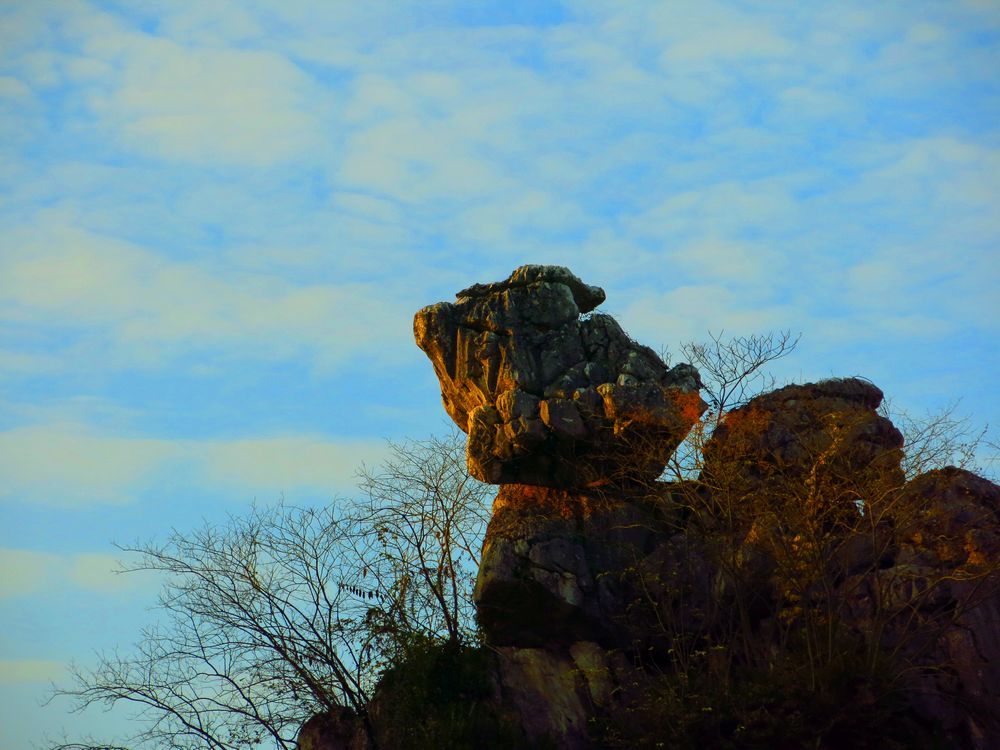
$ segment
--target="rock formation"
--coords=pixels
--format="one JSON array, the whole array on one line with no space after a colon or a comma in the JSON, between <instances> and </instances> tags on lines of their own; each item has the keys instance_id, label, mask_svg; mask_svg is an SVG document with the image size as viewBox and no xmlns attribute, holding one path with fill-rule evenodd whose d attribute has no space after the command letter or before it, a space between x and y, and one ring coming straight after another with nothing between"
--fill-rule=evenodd
<instances>
[{"instance_id":1,"label":"rock formation","mask_svg":"<svg viewBox=\"0 0 1000 750\"><path fill-rule=\"evenodd\" d=\"M822 471L827 481L839 483L843 492L877 481L894 486L902 482L901 462L903 437L890 421L876 412L883 399L883 392L871 383L858 378L827 380L816 384L790 385L753 398L745 405L729 413L706 447L702 479L710 484L729 483L740 484L745 493L753 489L766 492L769 485L814 482L817 462L822 460ZM861 498L844 498L849 502Z\"/></svg>"},{"instance_id":2,"label":"rock formation","mask_svg":"<svg viewBox=\"0 0 1000 750\"><path fill-rule=\"evenodd\" d=\"M898 629L889 634L893 646L901 643L914 667L909 684L911 700L920 714L928 717L960 746L982 750L1000 745L1000 518L1000 487L967 471L951 467L922 474L906 484L898 500L899 547L891 564L877 572L882 591L911 602L918 613L909 629ZM920 638L905 638L915 627L921 628Z\"/></svg>"},{"instance_id":3,"label":"rock formation","mask_svg":"<svg viewBox=\"0 0 1000 750\"><path fill-rule=\"evenodd\" d=\"M909 702L887 710L902 733L884 740L893 748L925 735L959 750L986 750L1000 743L1000 486L952 467L905 480L901 467L903 436L878 410L883 394L859 377L793 385L757 397L725 415L704 447L700 477L675 484L657 481L668 458L704 411L698 371L686 363L668 369L652 350L631 340L612 318L592 312L606 295L559 266L523 266L502 282L469 287L452 303L438 303L416 313L414 335L438 374L445 409L466 434L469 473L500 486L484 541L475 599L489 659L489 679L478 705L514 724L515 746L570 748L622 747L652 739L644 722L665 710L657 685L680 663L677 651L685 648L697 666L686 677L715 674L719 661L790 650L808 620L829 625L828 644L845 655L884 654ZM307 723L299 742L302 750L338 750L364 747L359 720L332 714ZM862 690L844 710L847 724L878 702ZM367 715L375 726L393 707L391 690L380 693ZM753 710L781 717L791 699L781 694ZM722 722L715 728L736 748L743 724ZM728 654L725 640L735 627L745 642ZM849 734L825 740L824 748L858 741ZM867 737L865 747L882 747L882 737ZM619 735L594 729L624 726Z\"/></svg>"},{"instance_id":4,"label":"rock formation","mask_svg":"<svg viewBox=\"0 0 1000 750\"><path fill-rule=\"evenodd\" d=\"M469 473L485 482L499 484L517 483L555 487L583 487L600 483L656 480L671 453L706 407L698 396L699 380L695 369L683 363L669 370L652 350L631 340L610 316L590 313L606 298L603 289L585 284L563 267L530 265L517 268L505 282L475 285L458 293L456 303L439 303L420 310L413 319L416 342L430 358L440 382L445 409L468 436Z\"/></svg>"}]
</instances>

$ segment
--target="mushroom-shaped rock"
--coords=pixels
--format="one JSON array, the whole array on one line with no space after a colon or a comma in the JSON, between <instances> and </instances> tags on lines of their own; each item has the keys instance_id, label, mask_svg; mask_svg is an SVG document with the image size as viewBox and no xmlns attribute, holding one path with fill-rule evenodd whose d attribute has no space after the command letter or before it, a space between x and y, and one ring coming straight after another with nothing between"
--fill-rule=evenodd
<instances>
[{"instance_id":1,"label":"mushroom-shaped rock","mask_svg":"<svg viewBox=\"0 0 1000 750\"><path fill-rule=\"evenodd\" d=\"M701 383L696 369L684 363L669 369L652 350L631 340L611 316L589 313L606 298L603 289L585 284L563 266L526 265L515 270L506 281L475 285L458 293L455 303L437 303L418 311L413 324L417 344L429 357L439 378L444 407L468 437L467 451L469 471L480 480L497 484L514 483L555 487L580 487L611 482L652 482L661 472L668 458L706 407L697 393Z\"/></svg>"}]
</instances>

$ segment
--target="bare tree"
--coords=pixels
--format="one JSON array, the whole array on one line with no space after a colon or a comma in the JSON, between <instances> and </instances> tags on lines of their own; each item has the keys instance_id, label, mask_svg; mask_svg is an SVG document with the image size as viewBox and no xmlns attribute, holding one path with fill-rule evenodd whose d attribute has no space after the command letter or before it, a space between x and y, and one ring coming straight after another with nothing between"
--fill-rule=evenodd
<instances>
[{"instance_id":1,"label":"bare tree","mask_svg":"<svg viewBox=\"0 0 1000 750\"><path fill-rule=\"evenodd\" d=\"M950 465L979 473L990 473L993 467L980 465L979 450L985 446L995 450L997 446L988 440L989 425L976 426L970 416L960 414L959 409L960 401L952 401L937 411L931 411L918 415L896 406L890 399L885 399L879 410L882 415L892 420L905 436L905 453L903 468L907 477L911 478L932 469Z\"/></svg>"},{"instance_id":2,"label":"bare tree","mask_svg":"<svg viewBox=\"0 0 1000 750\"><path fill-rule=\"evenodd\" d=\"M698 369L702 383L702 393L708 402L708 408L672 456L666 468L666 478L681 481L697 477L702 467L703 453L707 441L729 412L747 403L751 398L772 389L776 384L776 377L766 369L773 362L792 354L801 336L787 331L724 338L724 330L716 334L709 333L709 340L704 342L688 342L681 345L680 350L685 359Z\"/></svg>"},{"instance_id":3,"label":"bare tree","mask_svg":"<svg viewBox=\"0 0 1000 750\"><path fill-rule=\"evenodd\" d=\"M360 486L366 497L352 508L359 532L350 539L353 552L364 564L355 570L352 586L375 597L383 606L374 615L385 619L387 640L382 638L383 656L394 657L405 644L398 641L398 636L433 638L442 637L453 644L469 643L476 635L472 592L478 571L481 544L490 513L488 502L495 490L469 476L466 466L464 436L454 432L448 439L432 438L419 442L391 443L392 457L376 469L362 468Z\"/></svg>"},{"instance_id":4,"label":"bare tree","mask_svg":"<svg viewBox=\"0 0 1000 750\"><path fill-rule=\"evenodd\" d=\"M165 543L121 547L136 558L123 566L123 572L152 571L164 576L157 624L143 631L135 650L101 655L95 668L76 668L74 686L55 689L53 697L72 697L76 709L124 704L134 709L137 730L121 747L232 750L261 747L291 750L303 722L314 714L348 708L367 722L366 709L381 672L412 638L464 641L475 635L470 598L471 580L478 566L478 545L486 520L487 488L467 476L460 437L453 436L392 444L391 458L382 467L362 471L363 499L339 502L330 507L257 509L220 527L206 525L193 532L173 532ZM120 745L74 741L55 745L60 750L110 750Z\"/></svg>"}]
</instances>

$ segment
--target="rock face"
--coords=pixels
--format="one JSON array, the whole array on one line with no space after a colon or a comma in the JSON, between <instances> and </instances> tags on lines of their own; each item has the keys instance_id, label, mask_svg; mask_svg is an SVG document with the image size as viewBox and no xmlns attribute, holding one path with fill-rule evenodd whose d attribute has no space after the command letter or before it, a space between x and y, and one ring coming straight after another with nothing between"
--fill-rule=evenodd
<instances>
[{"instance_id":1,"label":"rock face","mask_svg":"<svg viewBox=\"0 0 1000 750\"><path fill-rule=\"evenodd\" d=\"M967 471L950 467L925 473L906 484L898 503L907 511L901 544L893 566L879 572L887 590L912 600L919 613L917 621L927 636L911 645L911 659L920 669L913 672L910 686L915 706L924 715L929 717L961 746L983 750L1000 746L1000 574L996 568L1000 557L1000 487ZM929 590L927 582L939 582Z\"/></svg>"},{"instance_id":2,"label":"rock face","mask_svg":"<svg viewBox=\"0 0 1000 750\"><path fill-rule=\"evenodd\" d=\"M515 483L554 487L582 487L606 483L653 482L661 472L671 453L706 407L698 395L698 372L684 363L669 370L652 350L631 340L610 315L590 314L605 298L604 290L585 284L564 267L528 265L517 268L505 282L473 286L458 293L456 303L439 303L420 310L414 318L415 339L435 367L447 412L467 435L469 472L482 481L499 484Z\"/></svg>"},{"instance_id":3,"label":"rock face","mask_svg":"<svg viewBox=\"0 0 1000 750\"><path fill-rule=\"evenodd\" d=\"M503 485L498 493L484 544L475 597L481 628L492 645L537 648L567 647L578 641L593 642L607 648L631 649L636 632L627 625L632 614L625 605L641 598L641 565L654 550L668 542L671 519L663 496L667 488L652 488L625 498L596 491L569 491L523 485ZM651 585L652 575L644 583Z\"/></svg>"},{"instance_id":4,"label":"rock face","mask_svg":"<svg viewBox=\"0 0 1000 750\"><path fill-rule=\"evenodd\" d=\"M368 746L360 719L349 708L339 708L327 714L318 714L309 719L302 727L297 738L297 750L367 750Z\"/></svg>"}]
</instances>

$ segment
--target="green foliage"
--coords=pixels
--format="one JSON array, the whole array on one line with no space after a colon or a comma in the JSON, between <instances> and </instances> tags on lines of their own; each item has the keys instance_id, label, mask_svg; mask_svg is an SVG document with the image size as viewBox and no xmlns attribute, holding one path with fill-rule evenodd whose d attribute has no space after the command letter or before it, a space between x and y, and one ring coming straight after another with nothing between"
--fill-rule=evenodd
<instances>
[{"instance_id":1,"label":"green foliage","mask_svg":"<svg viewBox=\"0 0 1000 750\"><path fill-rule=\"evenodd\" d=\"M418 637L409 640L400 651L398 661L385 672L377 691L379 745L387 747L406 747L415 750L462 750L469 748L488 750L523 746L523 738L510 721L497 714L491 654L483 647Z\"/></svg>"}]
</instances>

